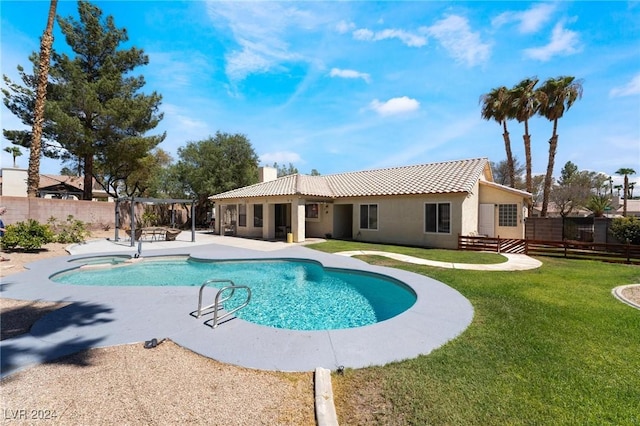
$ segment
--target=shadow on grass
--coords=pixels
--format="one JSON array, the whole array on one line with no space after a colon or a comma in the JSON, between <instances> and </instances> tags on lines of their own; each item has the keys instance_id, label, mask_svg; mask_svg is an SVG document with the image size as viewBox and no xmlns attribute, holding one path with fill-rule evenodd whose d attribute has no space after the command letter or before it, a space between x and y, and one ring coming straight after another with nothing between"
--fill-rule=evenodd
<instances>
[{"instance_id":1,"label":"shadow on grass","mask_svg":"<svg viewBox=\"0 0 640 426\"><path fill-rule=\"evenodd\" d=\"M24 315L33 318L37 316L33 325L25 323L21 326L14 324L13 329L31 327L31 334L23 334L3 340L0 348L1 372L2 376L8 375L25 366L47 362L97 346L104 338L100 337L87 338L78 336L79 332L69 331L69 338L53 335L67 329L80 328L113 321L109 315L113 310L105 305L93 303L80 302L71 304L56 310L54 305L48 308L40 308L28 305L11 310L10 316ZM85 351L73 357L67 357L61 362L80 366L90 365L89 354ZM4 324L6 311L2 311L3 330Z\"/></svg>"}]
</instances>

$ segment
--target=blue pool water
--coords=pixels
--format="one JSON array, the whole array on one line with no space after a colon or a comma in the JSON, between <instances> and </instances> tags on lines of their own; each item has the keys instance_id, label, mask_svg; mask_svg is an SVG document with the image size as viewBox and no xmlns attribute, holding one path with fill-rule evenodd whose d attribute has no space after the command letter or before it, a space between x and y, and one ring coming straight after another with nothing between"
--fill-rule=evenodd
<instances>
[{"instance_id":1,"label":"blue pool water","mask_svg":"<svg viewBox=\"0 0 640 426\"><path fill-rule=\"evenodd\" d=\"M247 321L278 328L301 330L324 330L360 327L389 319L405 311L415 303L415 293L407 286L396 280L381 275L349 270L325 269L316 262L300 260L223 261L197 261L184 258L165 259L161 258L102 268L76 269L54 275L51 279L55 282L68 284L102 286L199 286L208 279L230 279L237 285L246 285L251 288L252 296L250 304L234 314ZM225 309L229 310L243 302L247 294L238 290L233 298L225 303ZM213 300L204 299L203 304L210 304ZM194 291L194 304L197 300L197 291ZM229 284L222 283L217 286L222 287Z\"/></svg>"}]
</instances>

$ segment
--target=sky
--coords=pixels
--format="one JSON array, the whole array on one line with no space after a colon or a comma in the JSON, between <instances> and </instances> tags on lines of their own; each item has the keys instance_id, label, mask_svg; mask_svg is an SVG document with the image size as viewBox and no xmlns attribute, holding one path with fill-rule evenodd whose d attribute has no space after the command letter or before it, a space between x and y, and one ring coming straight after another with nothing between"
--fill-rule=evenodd
<instances>
[{"instance_id":1,"label":"sky","mask_svg":"<svg viewBox=\"0 0 640 426\"><path fill-rule=\"evenodd\" d=\"M568 160L583 170L602 172L621 182L615 171L621 168L634 168L640 176L640 2L569 2L326 1L282 2L159 1L94 1L106 16L113 16L116 26L127 29L129 40L122 48L139 47L149 56L149 64L133 71L147 80L142 92L162 94L162 124L147 134L168 134L159 146L177 160L178 148L221 132L246 135L263 165L293 165L302 173L318 172L326 174L483 157L498 163L506 157L500 124L481 119L480 96L499 86L512 87L525 78L536 77L542 81L569 74L583 83L583 97L559 120L554 176ZM17 64L31 70L28 55L39 50L39 40L45 28L49 1L1 1L1 72L17 81ZM537 116L531 120L533 174L546 172L552 123ZM514 155L524 163L523 125L515 121L508 123ZM77 1L59 0L57 14L78 20ZM0 112L3 130L24 127L3 105ZM56 22L54 33L56 51L71 53ZM63 164L44 158L40 172L58 174ZM12 167L12 155L1 151L2 167ZM18 167L28 167L28 151L16 159ZM3 138L3 150L9 143Z\"/></svg>"}]
</instances>

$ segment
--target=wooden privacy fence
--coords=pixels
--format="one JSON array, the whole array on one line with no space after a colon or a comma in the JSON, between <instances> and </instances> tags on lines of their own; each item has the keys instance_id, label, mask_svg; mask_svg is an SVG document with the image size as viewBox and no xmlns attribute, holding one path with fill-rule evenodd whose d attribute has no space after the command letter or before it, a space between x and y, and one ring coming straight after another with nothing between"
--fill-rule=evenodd
<instances>
[{"instance_id":1,"label":"wooden privacy fence","mask_svg":"<svg viewBox=\"0 0 640 426\"><path fill-rule=\"evenodd\" d=\"M466 236L458 235L458 250L489 251L500 253L518 253L530 255L538 255L596 260L621 263L640 264L640 246L628 244L615 244L572 241L568 240L560 241L549 241L525 239L503 239L499 237Z\"/></svg>"}]
</instances>

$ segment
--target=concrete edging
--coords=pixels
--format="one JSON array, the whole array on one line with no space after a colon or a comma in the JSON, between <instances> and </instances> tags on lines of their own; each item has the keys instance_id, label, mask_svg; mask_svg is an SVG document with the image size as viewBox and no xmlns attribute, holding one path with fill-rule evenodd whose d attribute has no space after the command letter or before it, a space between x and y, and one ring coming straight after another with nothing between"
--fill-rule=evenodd
<instances>
[{"instance_id":1,"label":"concrete edging","mask_svg":"<svg viewBox=\"0 0 640 426\"><path fill-rule=\"evenodd\" d=\"M329 369L318 367L315 371L315 404L316 418L318 426L337 426L338 424L333 397L331 378L331 372Z\"/></svg>"},{"instance_id":2,"label":"concrete edging","mask_svg":"<svg viewBox=\"0 0 640 426\"><path fill-rule=\"evenodd\" d=\"M628 285L625 285L616 287L612 291L613 296L622 302L631 306L637 309L640 309L640 305L624 297L622 293L623 290L627 288L632 287L640 286L640 284L632 284Z\"/></svg>"}]
</instances>

